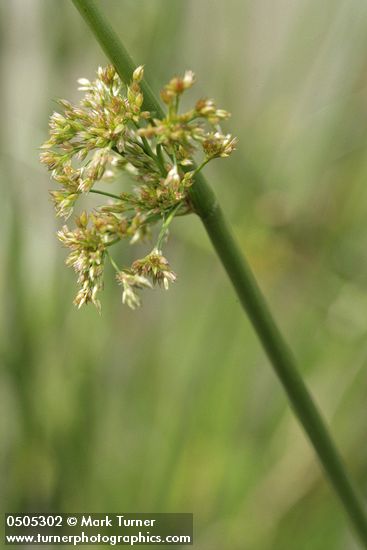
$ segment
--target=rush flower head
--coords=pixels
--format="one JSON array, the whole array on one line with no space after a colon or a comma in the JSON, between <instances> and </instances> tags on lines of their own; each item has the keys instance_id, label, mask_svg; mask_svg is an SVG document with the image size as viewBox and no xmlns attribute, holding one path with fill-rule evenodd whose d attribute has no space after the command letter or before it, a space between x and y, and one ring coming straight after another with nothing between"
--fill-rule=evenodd
<instances>
[{"instance_id":1,"label":"rush flower head","mask_svg":"<svg viewBox=\"0 0 367 550\"><path fill-rule=\"evenodd\" d=\"M205 140L203 142L203 149L208 159L212 159L220 157L224 158L229 156L235 149L237 143L237 139L232 137L230 134L224 135L216 131L215 133L207 135Z\"/></svg>"},{"instance_id":2,"label":"rush flower head","mask_svg":"<svg viewBox=\"0 0 367 550\"><path fill-rule=\"evenodd\" d=\"M70 250L66 263L76 271L80 288L74 301L77 306L92 303L100 310L98 295L103 287L104 262L108 257L117 272L116 279L123 289L122 301L133 309L141 304L137 291L157 285L167 289L177 278L160 250L174 216L192 213L188 192L197 174L211 159L229 157L238 141L229 134L223 134L219 124L230 116L228 112L218 108L213 100L207 98L198 100L192 109L182 113L179 108L182 94L194 85L196 79L193 71L186 71L183 76L175 76L162 90L161 97L168 109L162 119L143 109L144 99L140 84L144 75L143 65L136 68L130 82L123 82L112 65L98 69L96 80L79 79L79 90L85 94L77 106L63 99L59 101L60 111L50 115L50 137L42 147L41 162L47 167L59 188L50 192L57 216L69 218L78 202L85 194L96 193L107 199L89 215L84 212L76 219L76 228L70 229L65 225L58 233L59 240ZM153 226L160 222L161 226L156 244L147 256L132 263L130 267L119 268L111 256L110 247L126 238L132 243L154 236ZM131 190L121 188L121 193L111 193L104 187L123 172L135 182ZM102 188L94 188L98 182Z\"/></svg>"},{"instance_id":3,"label":"rush flower head","mask_svg":"<svg viewBox=\"0 0 367 550\"><path fill-rule=\"evenodd\" d=\"M169 105L175 101L182 93L193 85L195 81L195 76L193 71L189 70L185 72L183 77L178 76L173 78L161 91L161 97L164 103Z\"/></svg>"},{"instance_id":4,"label":"rush flower head","mask_svg":"<svg viewBox=\"0 0 367 550\"><path fill-rule=\"evenodd\" d=\"M167 260L157 248L153 249L144 259L136 260L132 265L132 271L145 277L149 277L154 285L157 284L168 290L169 284L174 282L177 278L175 273L171 269Z\"/></svg>"},{"instance_id":5,"label":"rush flower head","mask_svg":"<svg viewBox=\"0 0 367 550\"><path fill-rule=\"evenodd\" d=\"M91 302L100 310L100 303L97 297L98 292L103 288L103 281L104 259L106 248L100 235L93 229L88 229L82 225L71 232L66 225L58 232L58 236L63 245L71 250L71 251L66 261L66 265L73 267L78 276L78 281L80 288L75 298L74 302L79 308L84 304Z\"/></svg>"}]
</instances>

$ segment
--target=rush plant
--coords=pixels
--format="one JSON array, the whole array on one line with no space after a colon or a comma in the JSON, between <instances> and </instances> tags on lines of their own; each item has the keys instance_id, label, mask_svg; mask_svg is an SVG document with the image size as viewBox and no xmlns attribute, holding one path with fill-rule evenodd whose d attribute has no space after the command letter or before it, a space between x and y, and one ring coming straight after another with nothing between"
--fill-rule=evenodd
<instances>
[{"instance_id":1,"label":"rush plant","mask_svg":"<svg viewBox=\"0 0 367 550\"><path fill-rule=\"evenodd\" d=\"M294 358L276 324L252 273L226 222L216 197L202 174L203 167L214 158L229 156L237 141L222 132L218 124L229 115L209 100L199 100L189 112L180 114L178 108L181 94L193 85L194 77L191 72L173 79L163 90L161 97L166 107L164 111L143 77L143 68L136 66L93 0L72 0L98 40L112 65L99 71L96 82L80 81L86 95L79 108L63 101L64 114L54 115L51 120L51 135L42 158L62 188L52 193L57 213L68 218L79 195L88 192L98 192L112 199L111 203L100 207L95 213L78 216L76 229L62 228L58 237L71 251L67 262L77 272L81 288L76 298L76 305L92 302L99 307L97 295L102 285L103 263L111 245L126 237L134 240L142 238L154 223L161 222L161 230L153 250L145 257L122 269L115 264L118 282L123 286L123 300L133 308L140 302L136 290L158 283L166 287L176 278L160 250L174 216L193 213L199 216L246 312L287 394L294 411L310 440L321 463L363 545L367 549L367 520L365 507L346 471L344 464L324 422L296 366ZM120 169L127 170L138 181L135 191L114 196L92 186Z\"/></svg>"}]
</instances>

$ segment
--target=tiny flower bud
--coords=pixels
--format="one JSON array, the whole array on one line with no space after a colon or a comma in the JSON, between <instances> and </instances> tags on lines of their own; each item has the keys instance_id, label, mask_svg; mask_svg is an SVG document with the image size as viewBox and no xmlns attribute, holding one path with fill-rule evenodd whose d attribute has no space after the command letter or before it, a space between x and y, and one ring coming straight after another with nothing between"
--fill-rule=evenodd
<instances>
[{"instance_id":1,"label":"tiny flower bud","mask_svg":"<svg viewBox=\"0 0 367 550\"><path fill-rule=\"evenodd\" d=\"M143 79L144 73L144 67L145 66L141 65L134 70L133 75L133 80L137 82L139 82Z\"/></svg>"},{"instance_id":2,"label":"tiny flower bud","mask_svg":"<svg viewBox=\"0 0 367 550\"><path fill-rule=\"evenodd\" d=\"M196 79L195 76L194 72L190 70L186 70L183 79L184 89L188 89L189 88L194 84Z\"/></svg>"},{"instance_id":3,"label":"tiny flower bud","mask_svg":"<svg viewBox=\"0 0 367 550\"><path fill-rule=\"evenodd\" d=\"M83 91L87 91L91 89L91 84L89 80L85 78L79 78L78 81L79 85L78 90Z\"/></svg>"},{"instance_id":4,"label":"tiny flower bud","mask_svg":"<svg viewBox=\"0 0 367 550\"><path fill-rule=\"evenodd\" d=\"M80 216L76 218L76 223L78 227L82 228L86 228L88 223L88 216L85 210L80 214Z\"/></svg>"}]
</instances>

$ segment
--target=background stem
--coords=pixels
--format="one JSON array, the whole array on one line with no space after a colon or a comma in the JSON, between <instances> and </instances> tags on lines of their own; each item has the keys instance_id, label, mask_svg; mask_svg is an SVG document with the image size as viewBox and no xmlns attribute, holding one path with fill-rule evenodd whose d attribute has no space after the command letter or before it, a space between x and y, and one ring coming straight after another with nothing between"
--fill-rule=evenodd
<instances>
[{"instance_id":1,"label":"background stem","mask_svg":"<svg viewBox=\"0 0 367 550\"><path fill-rule=\"evenodd\" d=\"M249 316L263 346L288 396L293 409L314 447L315 451L359 536L363 546L367 549L367 518L364 506L351 481L325 424L296 367L294 359L275 322L254 277L225 220L214 193L200 172L195 178L195 183L189 190L191 202L196 212L200 217L215 249L235 289L243 307ZM100 44L124 81L129 81L136 66L109 24L100 12L93 0L72 0L75 5L93 31ZM144 108L164 117L162 109L148 85L144 79L141 85L144 96Z\"/></svg>"}]
</instances>

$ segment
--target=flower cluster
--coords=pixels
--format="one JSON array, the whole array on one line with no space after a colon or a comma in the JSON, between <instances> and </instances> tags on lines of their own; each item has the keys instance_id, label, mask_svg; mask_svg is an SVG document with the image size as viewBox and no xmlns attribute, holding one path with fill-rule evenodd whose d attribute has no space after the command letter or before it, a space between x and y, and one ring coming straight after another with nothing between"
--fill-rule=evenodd
<instances>
[{"instance_id":1,"label":"flower cluster","mask_svg":"<svg viewBox=\"0 0 367 550\"><path fill-rule=\"evenodd\" d=\"M74 301L78 307L90 302L94 303L99 310L101 305L97 297L97 293L101 290L103 283L104 258L106 253L107 242L99 232L94 222L91 228L87 228L88 220L88 216L83 214L77 220L78 227L72 231L65 225L58 233L58 237L65 247L69 248L71 251L66 261L66 264L73 267L78 276L78 282L81 287Z\"/></svg>"},{"instance_id":2,"label":"flower cluster","mask_svg":"<svg viewBox=\"0 0 367 550\"><path fill-rule=\"evenodd\" d=\"M161 286L168 290L169 284L176 280L176 276L170 267L167 260L163 257L161 252L156 247L152 252L142 259L134 261L132 265L132 270L140 275L151 278L154 284L158 283Z\"/></svg>"},{"instance_id":3,"label":"flower cluster","mask_svg":"<svg viewBox=\"0 0 367 550\"><path fill-rule=\"evenodd\" d=\"M179 107L181 95L195 83L193 71L186 71L183 77L175 77L162 89L161 98L167 108L166 114L161 118L143 109L144 98L142 89L143 67L135 69L130 83L123 83L114 67L98 68L96 80L92 82L83 78L79 80L80 88L85 94L78 106L64 100L59 101L63 114L56 112L50 117L50 137L42 147L41 162L46 165L59 188L50 192L57 215L66 219L70 217L78 200L90 192L109 197L109 201L101 205L88 215L84 212L76 218L76 228L72 231L65 225L58 233L59 240L71 251L65 263L75 269L80 287L74 302L78 307L91 302L100 310L98 294L103 287L104 262L108 257L117 271L116 280L122 287L122 301L132 308L140 306L139 290L157 285L167 288L176 278L160 248L173 217L191 212L188 190L194 182L195 176L211 159L229 156L235 148L237 139L221 132L220 123L229 117L228 112L218 108L211 99L200 99L190 111L180 113ZM148 256L133 262L131 266L120 269L111 256L109 247L126 237L132 243L150 236L153 225L161 221L161 228L157 242ZM132 189L116 194L106 191L105 186L124 171L136 182ZM94 188L97 181L102 185L100 189Z\"/></svg>"}]
</instances>

